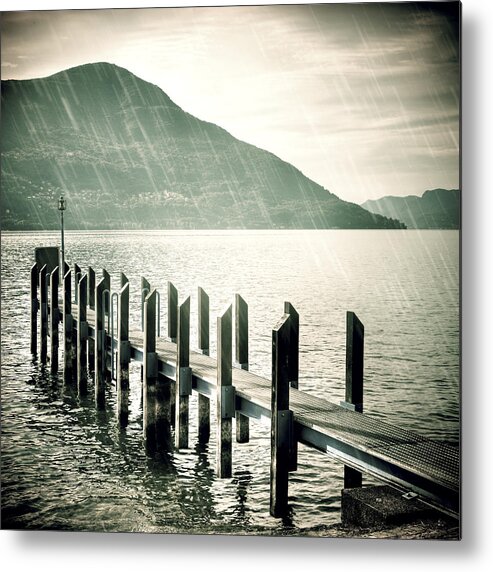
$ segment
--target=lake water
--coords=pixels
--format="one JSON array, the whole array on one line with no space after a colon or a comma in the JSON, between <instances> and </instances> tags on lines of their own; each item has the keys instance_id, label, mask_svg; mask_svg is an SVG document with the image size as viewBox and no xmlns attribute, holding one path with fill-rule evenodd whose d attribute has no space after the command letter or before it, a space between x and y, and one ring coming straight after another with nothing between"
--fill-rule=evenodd
<instances>
[{"instance_id":1,"label":"lake water","mask_svg":"<svg viewBox=\"0 0 493 572\"><path fill-rule=\"evenodd\" d=\"M268 377L271 369L271 331L283 313L284 300L290 301L300 313L300 389L339 403L344 397L346 310L354 310L365 326L365 413L458 447L460 430L459 235L458 231L231 231L66 233L66 261L109 271L116 285L121 271L131 280L131 322L140 328L140 276L144 276L162 292L161 317L162 331L166 323L166 282L171 279L180 292L180 301L191 294L191 348L197 347L197 286L202 286L210 296L211 322L211 353L215 356L216 318L239 292L249 304L250 370ZM116 423L114 387L108 392L106 412L97 412L91 395L80 401L73 389L30 356L29 273L37 246L59 245L57 233L3 233L2 238L1 282L2 526L31 529L294 535L311 534L339 521L343 466L329 457L300 446L299 471L290 474L290 516L280 521L269 516L270 426L251 421L251 442L233 445L233 478L216 479L214 430L208 446L198 445L196 427L196 396L192 397L190 448L162 458L148 457L142 444L140 364L131 366L130 422L124 432Z\"/></svg>"}]
</instances>

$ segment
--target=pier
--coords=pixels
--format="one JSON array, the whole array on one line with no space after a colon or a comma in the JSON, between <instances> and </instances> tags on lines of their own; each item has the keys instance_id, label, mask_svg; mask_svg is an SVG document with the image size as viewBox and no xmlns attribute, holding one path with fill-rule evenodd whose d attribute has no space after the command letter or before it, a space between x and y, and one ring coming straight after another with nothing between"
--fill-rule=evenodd
<instances>
[{"instance_id":1,"label":"pier","mask_svg":"<svg viewBox=\"0 0 493 572\"><path fill-rule=\"evenodd\" d=\"M221 478L231 477L233 462L233 439L240 444L250 440L250 422L269 423L271 428L270 512L273 517L284 517L289 507L289 474L297 470L299 442L344 463L344 489L361 488L363 474L371 475L404 493L412 494L449 515L458 517L460 509L460 450L371 417L363 412L364 326L353 311L347 311L345 400L338 404L304 392L299 382L299 315L288 301L272 329L272 374L269 380L250 370L248 354L248 304L239 294L217 317L217 356L210 355L210 332L209 296L201 287L198 291L198 348L190 347L190 297L180 302L178 292L171 282L167 283L166 298L143 277L138 287L141 301L140 329L129 327L129 281L123 273L116 279L103 269L100 273L63 262L63 273L59 272L57 249L37 249L36 262L31 269L31 352L54 373L58 372L61 344L64 381L76 385L79 395L88 395L88 375L92 372L95 408L105 408L105 393L110 385L117 393L117 421L123 428L128 422L130 381L142 384L143 406L142 439L148 451L179 449L189 447L189 399L194 391L198 396L198 441L208 443L212 429L216 431L216 475ZM141 379L130 380L129 365L132 360L142 363ZM160 308L166 302L168 323L161 329ZM216 406L215 427L211 427L211 405Z\"/></svg>"}]
</instances>

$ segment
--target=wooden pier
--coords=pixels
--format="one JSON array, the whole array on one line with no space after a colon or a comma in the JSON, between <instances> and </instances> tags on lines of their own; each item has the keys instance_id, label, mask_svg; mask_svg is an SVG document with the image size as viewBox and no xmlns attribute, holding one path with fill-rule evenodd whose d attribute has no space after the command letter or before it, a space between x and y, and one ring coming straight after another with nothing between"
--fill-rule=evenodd
<instances>
[{"instance_id":1,"label":"wooden pier","mask_svg":"<svg viewBox=\"0 0 493 572\"><path fill-rule=\"evenodd\" d=\"M299 442L344 462L344 488L361 487L363 472L404 491L411 491L428 503L453 516L458 516L460 507L460 457L459 450L363 414L363 363L364 327L353 312L347 312L346 369L346 400L338 404L310 395L299 388L299 317L294 307L286 301L284 312L272 330L272 377L266 380L248 369L248 304L238 295L217 319L217 357L209 356L209 297L201 287L198 293L198 348L190 349L190 297L179 304L177 289L169 282L167 286L168 322L166 331L161 332L159 321L160 293L143 278L140 285L142 305L141 329L129 329L129 281L122 273L116 285L104 269L98 280L92 267L83 272L76 264L72 270L65 262L63 278L59 278L58 267L40 262L38 258L31 270L31 350L56 373L58 366L58 325L61 321L64 381L76 384L80 395L87 393L88 372L93 371L95 407L104 408L106 387L115 384L117 395L117 420L123 427L128 423L129 364L132 359L142 363L143 407L143 441L150 452L160 448L187 448L189 443L189 399L192 392L198 393L198 440L203 443L210 439L210 399L216 402L216 473L221 478L231 477L233 462L232 440L242 443L249 441L249 420L258 420L271 424L270 513L280 518L287 513L289 473L297 470Z\"/></svg>"}]
</instances>

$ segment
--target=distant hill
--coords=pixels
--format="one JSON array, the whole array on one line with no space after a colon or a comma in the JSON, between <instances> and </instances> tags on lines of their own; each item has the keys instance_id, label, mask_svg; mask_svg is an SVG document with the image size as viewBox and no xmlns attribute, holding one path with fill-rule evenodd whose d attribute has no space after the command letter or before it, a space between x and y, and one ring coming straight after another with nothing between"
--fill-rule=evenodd
<instances>
[{"instance_id":1,"label":"distant hill","mask_svg":"<svg viewBox=\"0 0 493 572\"><path fill-rule=\"evenodd\" d=\"M425 191L422 196L408 196L402 197L388 196L375 200L367 200L361 206L371 212L398 219L405 223L408 228L433 229L460 229L460 190L433 189Z\"/></svg>"},{"instance_id":2,"label":"distant hill","mask_svg":"<svg viewBox=\"0 0 493 572\"><path fill-rule=\"evenodd\" d=\"M112 64L98 63L76 67L45 78L2 82L2 118L0 139L2 156L2 195L0 215L3 229L53 229L58 227L57 197L62 193L67 197L66 227L76 229L270 228L400 228L402 223L369 212L357 205L343 201L273 154L240 141L216 125L199 120L181 109L159 88Z\"/></svg>"}]
</instances>

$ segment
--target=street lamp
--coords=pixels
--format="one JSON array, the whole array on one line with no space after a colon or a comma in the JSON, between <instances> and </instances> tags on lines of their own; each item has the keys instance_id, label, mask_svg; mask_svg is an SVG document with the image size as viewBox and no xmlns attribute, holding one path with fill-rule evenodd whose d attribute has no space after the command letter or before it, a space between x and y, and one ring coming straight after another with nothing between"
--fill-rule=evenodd
<instances>
[{"instance_id":1,"label":"street lamp","mask_svg":"<svg viewBox=\"0 0 493 572\"><path fill-rule=\"evenodd\" d=\"M66 209L66 202L62 194L59 199L58 204L58 210L60 211L61 227L61 267L59 275L62 282L64 275L65 268L64 249L64 221L63 214Z\"/></svg>"}]
</instances>

